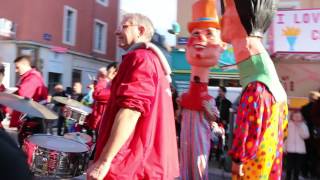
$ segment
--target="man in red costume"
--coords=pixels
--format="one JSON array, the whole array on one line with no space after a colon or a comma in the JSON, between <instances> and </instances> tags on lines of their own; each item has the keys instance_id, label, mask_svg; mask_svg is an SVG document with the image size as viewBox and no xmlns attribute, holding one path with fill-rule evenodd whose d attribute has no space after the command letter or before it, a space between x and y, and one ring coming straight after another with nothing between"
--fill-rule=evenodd
<instances>
[{"instance_id":1,"label":"man in red costume","mask_svg":"<svg viewBox=\"0 0 320 180\"><path fill-rule=\"evenodd\" d=\"M19 82L18 82L17 86L18 88L17 95L33 99L34 101L39 102L47 99L48 93L47 87L45 85L41 73L31 67L31 61L32 61L30 56L21 56L15 59L16 71L20 76ZM10 127L18 127L20 123L19 121L20 113L15 111L14 110L10 123Z\"/></svg>"},{"instance_id":2,"label":"man in red costume","mask_svg":"<svg viewBox=\"0 0 320 180\"><path fill-rule=\"evenodd\" d=\"M179 175L179 169L174 117L169 81L170 69L164 56L156 46L150 43L154 30L153 26L149 18L140 14L128 14L123 17L122 21L116 32L119 46L128 52L124 56L117 75L112 84L111 91L111 95L106 112L100 126L94 164L88 169L88 179L103 179L131 180L144 179L158 179L162 180L173 179Z\"/></svg>"},{"instance_id":3,"label":"man in red costume","mask_svg":"<svg viewBox=\"0 0 320 180\"><path fill-rule=\"evenodd\" d=\"M90 130L93 130L97 132L100 125L100 123L104 113L107 106L107 103L110 97L111 89L111 82L117 73L117 63L112 63L107 66L109 67L103 67L99 69L97 77L97 81L94 86L94 90L93 95L94 103L92 107L93 112L91 114L88 119L88 126ZM93 135L92 133L89 135Z\"/></svg>"}]
</instances>

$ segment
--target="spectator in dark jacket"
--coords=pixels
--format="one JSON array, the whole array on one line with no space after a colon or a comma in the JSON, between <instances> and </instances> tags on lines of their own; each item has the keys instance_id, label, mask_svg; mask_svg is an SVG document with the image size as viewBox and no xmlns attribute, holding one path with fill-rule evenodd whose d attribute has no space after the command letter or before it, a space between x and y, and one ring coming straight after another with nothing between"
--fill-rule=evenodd
<instances>
[{"instance_id":1,"label":"spectator in dark jacket","mask_svg":"<svg viewBox=\"0 0 320 180\"><path fill-rule=\"evenodd\" d=\"M307 124L309 132L310 132L310 138L306 140L305 141L307 154L306 155L306 159L307 160L303 161L302 171L302 175L307 178L309 175L314 176L315 172L316 162L316 152L314 147L314 124L312 121L312 117L311 113L312 109L320 95L320 93L319 93L315 91L311 91L309 95L309 103L307 104L301 108L301 113Z\"/></svg>"},{"instance_id":2,"label":"spectator in dark jacket","mask_svg":"<svg viewBox=\"0 0 320 180\"><path fill-rule=\"evenodd\" d=\"M232 107L232 103L226 97L227 89L225 87L221 86L220 85L218 93L218 97L216 99L216 105L219 110L220 114L220 121L224 124L225 128L226 130L229 123L229 117L230 111L228 110Z\"/></svg>"}]
</instances>

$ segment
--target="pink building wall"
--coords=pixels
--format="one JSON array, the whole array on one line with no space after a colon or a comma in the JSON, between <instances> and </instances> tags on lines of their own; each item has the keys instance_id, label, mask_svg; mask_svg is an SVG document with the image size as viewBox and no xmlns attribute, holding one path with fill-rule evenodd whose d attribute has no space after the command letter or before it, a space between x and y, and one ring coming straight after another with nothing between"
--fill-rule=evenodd
<instances>
[{"instance_id":1,"label":"pink building wall","mask_svg":"<svg viewBox=\"0 0 320 180\"><path fill-rule=\"evenodd\" d=\"M31 41L44 44L64 47L76 52L82 53L96 57L111 60L115 60L116 54L116 40L114 34L116 28L118 16L118 0L110 0L107 7L96 2L96 0L86 0L82 1L76 0L6 0L1 2L0 11L0 18L5 18L17 23L17 29L16 40L23 41ZM62 43L63 39L63 23L64 7L65 5L69 6L77 10L77 18L76 41L74 46L67 45ZM94 19L98 19L107 23L107 31L106 54L102 54L93 52L93 41ZM43 33L49 33L52 37L51 41L47 41L43 39Z\"/></svg>"}]
</instances>

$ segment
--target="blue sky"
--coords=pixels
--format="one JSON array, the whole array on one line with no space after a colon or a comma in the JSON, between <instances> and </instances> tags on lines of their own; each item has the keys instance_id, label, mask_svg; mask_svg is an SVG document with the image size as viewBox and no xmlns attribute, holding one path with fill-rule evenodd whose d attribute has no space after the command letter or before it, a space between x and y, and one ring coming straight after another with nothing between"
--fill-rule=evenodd
<instances>
[{"instance_id":1,"label":"blue sky","mask_svg":"<svg viewBox=\"0 0 320 180\"><path fill-rule=\"evenodd\" d=\"M172 23L176 22L177 20L177 0L121 0L120 7L120 9L126 12L134 12L141 13L148 16L152 21L153 22L156 29L159 33L166 36L166 40L168 44L173 45L175 45L175 36L171 35L172 34L167 33L167 30L171 28Z\"/></svg>"}]
</instances>

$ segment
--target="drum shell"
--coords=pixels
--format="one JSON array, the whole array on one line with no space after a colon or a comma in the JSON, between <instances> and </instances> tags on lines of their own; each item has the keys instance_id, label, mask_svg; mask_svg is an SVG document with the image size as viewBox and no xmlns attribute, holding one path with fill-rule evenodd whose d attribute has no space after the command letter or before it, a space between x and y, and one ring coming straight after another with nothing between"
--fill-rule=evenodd
<instances>
[{"instance_id":1,"label":"drum shell","mask_svg":"<svg viewBox=\"0 0 320 180\"><path fill-rule=\"evenodd\" d=\"M64 178L70 178L82 175L87 168L88 163L90 158L89 147L87 152L63 152L42 147L32 142L27 138L24 143L23 147L23 151L26 153L27 157L28 163L32 172L33 172L35 176L45 177Z\"/></svg>"}]
</instances>

